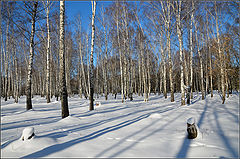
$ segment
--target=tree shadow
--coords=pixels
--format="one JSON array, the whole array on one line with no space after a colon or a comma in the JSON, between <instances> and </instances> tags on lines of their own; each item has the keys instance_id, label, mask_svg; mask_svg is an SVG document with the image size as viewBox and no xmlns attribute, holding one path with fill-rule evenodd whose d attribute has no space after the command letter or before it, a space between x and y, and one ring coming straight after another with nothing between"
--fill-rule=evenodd
<instances>
[{"instance_id":1,"label":"tree shadow","mask_svg":"<svg viewBox=\"0 0 240 159\"><path fill-rule=\"evenodd\" d=\"M75 144L90 140L91 140L109 132L117 130L123 127L127 126L145 118L149 116L147 113L136 118L126 121L123 122L112 126L107 127L89 134L85 136L81 137L77 139L71 140L67 142L53 145L36 152L33 153L26 156L23 157L25 158L30 158L43 157L53 153L59 151L63 150L69 147L74 145Z\"/></svg>"},{"instance_id":2,"label":"tree shadow","mask_svg":"<svg viewBox=\"0 0 240 159\"><path fill-rule=\"evenodd\" d=\"M48 147L41 150L25 156L23 157L30 158L43 157L51 154L65 149L69 147L82 142L94 139L100 136L105 134L122 128L137 122L148 117L151 114L157 112L161 112L168 111L172 109L174 109L174 107L165 109L163 110L155 110L158 109L162 109L162 107L157 107L159 108L154 108L142 110L137 111L115 117L101 121L95 123L82 126L78 128L74 128L67 131L69 131L73 132L78 131L83 129L87 129L93 127L109 122L111 123L112 121L117 119L121 119L127 116L146 111L151 111L130 119L129 118L124 121L114 125L106 127L94 132L79 138L68 141L67 142L54 145ZM56 135L60 133L53 133L48 135L55 135L55 137L57 137Z\"/></svg>"},{"instance_id":3,"label":"tree shadow","mask_svg":"<svg viewBox=\"0 0 240 159\"><path fill-rule=\"evenodd\" d=\"M178 116L171 120L166 122L166 123L159 128L154 131L153 131L148 134L144 136L139 139L138 138L138 142L133 142L133 143L117 152L116 152L110 156L108 157L112 158L115 157L128 150L137 144L150 136L151 136L156 133L162 130L167 126L169 126L169 123L171 123L176 120L185 113L183 111L182 113L178 115ZM140 130L128 136L127 136L125 140L129 138L136 135L136 134L140 133L144 130L151 126L152 126L158 122L156 120L155 122L150 125L149 125L144 128L143 128ZM113 146L103 151L103 152L96 156L96 157L100 157L105 153L108 151L109 151L120 144L124 141L124 139L121 141L120 141Z\"/></svg>"},{"instance_id":4,"label":"tree shadow","mask_svg":"<svg viewBox=\"0 0 240 159\"><path fill-rule=\"evenodd\" d=\"M7 123L5 123L1 124L1 131L7 130L10 129L14 129L22 127L26 127L30 126L39 125L53 123L59 120L61 118L58 116L54 116L52 117L46 117L42 118L30 119L22 121L18 121ZM5 126L8 125L12 125L10 124L15 124L12 126ZM40 121L37 123L35 123L35 121ZM19 125L16 125L17 124Z\"/></svg>"},{"instance_id":5,"label":"tree shadow","mask_svg":"<svg viewBox=\"0 0 240 159\"><path fill-rule=\"evenodd\" d=\"M63 132L74 132L82 130L89 129L95 127L100 126L107 123L110 123L116 120L126 118L124 117L128 117L132 115L136 115L136 114L148 111L153 111L149 113L151 114L152 113L162 113L168 111L169 111L175 108L176 107L170 107L172 108L167 107L166 109L162 109L166 107L161 106L161 107L151 108L146 109L142 110L139 110L125 114L109 118L101 120L102 121L98 121L93 123L88 124L90 123L83 125L82 123L80 127L76 128L69 129L65 131L60 131ZM54 137L58 137L59 135L59 133L58 132L55 132L45 135L46 137L49 136ZM167 104L166 106L168 106ZM161 110L158 110L159 109Z\"/></svg>"},{"instance_id":6,"label":"tree shadow","mask_svg":"<svg viewBox=\"0 0 240 159\"><path fill-rule=\"evenodd\" d=\"M1 150L16 140L17 139L13 139L11 140L6 142L2 144L1 145Z\"/></svg>"},{"instance_id":7,"label":"tree shadow","mask_svg":"<svg viewBox=\"0 0 240 159\"><path fill-rule=\"evenodd\" d=\"M239 153L235 151L235 150L231 144L227 136L225 135L220 123L219 122L218 115L216 109L217 108L214 108L214 112L215 122L218 129L217 133L222 140L224 144L230 153L231 153L232 157L239 157ZM238 121L237 123L239 123Z\"/></svg>"},{"instance_id":8,"label":"tree shadow","mask_svg":"<svg viewBox=\"0 0 240 159\"><path fill-rule=\"evenodd\" d=\"M194 99L191 99L191 104L195 104L196 102L200 101L201 97L200 95L196 95L192 98Z\"/></svg>"},{"instance_id":9,"label":"tree shadow","mask_svg":"<svg viewBox=\"0 0 240 159\"><path fill-rule=\"evenodd\" d=\"M192 142L192 138L191 140L187 138L187 136L185 137L180 150L179 151L176 156L176 158L186 158L187 156L188 151L191 143ZM205 102L205 104L204 109L201 115L199 120L198 121L197 126L200 128L202 124L203 120L205 117L206 111L207 113L208 105L208 100L206 97Z\"/></svg>"},{"instance_id":10,"label":"tree shadow","mask_svg":"<svg viewBox=\"0 0 240 159\"><path fill-rule=\"evenodd\" d=\"M233 119L237 124L239 121L238 117L239 118L236 114L235 114L230 111L226 106L224 103L223 107L225 111L226 112L230 115L231 115Z\"/></svg>"}]
</instances>

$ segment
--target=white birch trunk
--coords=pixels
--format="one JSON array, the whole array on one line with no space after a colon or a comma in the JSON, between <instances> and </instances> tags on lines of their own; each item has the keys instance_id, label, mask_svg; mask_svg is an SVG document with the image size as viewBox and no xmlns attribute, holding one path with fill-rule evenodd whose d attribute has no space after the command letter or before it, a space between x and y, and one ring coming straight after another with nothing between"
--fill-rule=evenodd
<instances>
[{"instance_id":1,"label":"white birch trunk","mask_svg":"<svg viewBox=\"0 0 240 159\"><path fill-rule=\"evenodd\" d=\"M108 44L107 37L107 33L106 29L105 24L103 24L105 36L104 35L105 41L105 54L106 58L105 56L103 63L104 62L103 74L104 78L104 90L105 100L109 99L108 98L108 91L107 78L107 74L108 66L107 62L108 52ZM104 16L103 14L103 23L105 23Z\"/></svg>"},{"instance_id":2,"label":"white birch trunk","mask_svg":"<svg viewBox=\"0 0 240 159\"><path fill-rule=\"evenodd\" d=\"M60 25L59 29L60 31L59 42L59 46L60 70L60 90L61 104L62 114L62 118L69 116L68 101L68 97L66 85L66 80L65 63L65 1L63 0L61 1L60 2Z\"/></svg>"},{"instance_id":3,"label":"white birch trunk","mask_svg":"<svg viewBox=\"0 0 240 159\"><path fill-rule=\"evenodd\" d=\"M173 77L172 65L171 50L171 46L170 31L170 2L168 2L167 8L168 6L167 18L168 16L167 25L167 42L169 62L169 76L170 84L171 98L171 102L174 102L174 92Z\"/></svg>"},{"instance_id":4,"label":"white birch trunk","mask_svg":"<svg viewBox=\"0 0 240 159\"><path fill-rule=\"evenodd\" d=\"M160 39L161 37L160 45L162 58L163 64L163 72L162 70L163 76L163 93L166 100L167 97L167 86L166 71L166 60L164 51L163 46L163 35L161 31ZM166 23L165 24L166 26Z\"/></svg>"},{"instance_id":5,"label":"white birch trunk","mask_svg":"<svg viewBox=\"0 0 240 159\"><path fill-rule=\"evenodd\" d=\"M200 41L200 38L198 38L197 30L195 29L195 33L196 39L197 43L196 41L197 45L197 49L199 57L200 65L200 76L201 86L202 100L206 99L205 98L204 82L203 71L203 65L202 58L202 54L200 50L199 42L197 41ZM195 27L196 29L197 28L196 23L194 20Z\"/></svg>"},{"instance_id":6,"label":"white birch trunk","mask_svg":"<svg viewBox=\"0 0 240 159\"><path fill-rule=\"evenodd\" d=\"M138 96L142 95L142 82L141 69L142 71L141 66L141 54L137 55L139 56L138 59L138 67L139 65L138 69L139 83L138 92ZM140 37L139 39L140 42ZM140 34L138 35L140 36Z\"/></svg>"},{"instance_id":7,"label":"white birch trunk","mask_svg":"<svg viewBox=\"0 0 240 159\"><path fill-rule=\"evenodd\" d=\"M33 63L34 47L34 43L35 27L35 21L37 9L38 4L37 0L34 4L34 8L32 14L32 22L31 20L32 25L31 29L32 29L31 33L30 42L30 52L29 56L28 71L27 81L26 90L26 110L32 109L32 99L31 101L32 93L32 86L31 88L32 82L32 71Z\"/></svg>"},{"instance_id":8,"label":"white birch trunk","mask_svg":"<svg viewBox=\"0 0 240 159\"><path fill-rule=\"evenodd\" d=\"M94 26L95 19L96 5L96 1L92 1L92 31L91 46L90 64L90 70L89 68L90 78L90 100L89 98L90 102L90 106L89 108L90 112L92 110L94 110L93 100L95 99L93 99L94 91L94 78L93 71L94 67L93 62L93 58L94 44L94 40L95 24Z\"/></svg>"},{"instance_id":9,"label":"white birch trunk","mask_svg":"<svg viewBox=\"0 0 240 159\"><path fill-rule=\"evenodd\" d=\"M191 92L190 99L193 99L193 88L192 90L193 86L193 61L192 63L193 57L193 22L194 16L193 12L194 8L194 1L192 0L192 10L191 14L190 29L190 65L189 63L190 67L190 82Z\"/></svg>"},{"instance_id":10,"label":"white birch trunk","mask_svg":"<svg viewBox=\"0 0 240 159\"><path fill-rule=\"evenodd\" d=\"M47 63L46 78L46 95L47 103L50 103L50 33L49 18L50 7L49 6L50 4L48 0L47 2L46 14L47 20Z\"/></svg>"},{"instance_id":11,"label":"white birch trunk","mask_svg":"<svg viewBox=\"0 0 240 159\"><path fill-rule=\"evenodd\" d=\"M5 78L4 89L4 93L5 101L7 101L8 91L8 67L9 63L8 65L9 53L9 18L7 19L6 34L6 41L5 50L4 57L5 67L4 65L5 71Z\"/></svg>"},{"instance_id":12,"label":"white birch trunk","mask_svg":"<svg viewBox=\"0 0 240 159\"><path fill-rule=\"evenodd\" d=\"M0 60L1 58L0 63L1 61L0 66L0 107L1 105L2 91L2 26L1 28L2 21L2 17L1 13L2 15L1 11L2 7L2 2L0 2Z\"/></svg>"},{"instance_id":13,"label":"white birch trunk","mask_svg":"<svg viewBox=\"0 0 240 159\"><path fill-rule=\"evenodd\" d=\"M79 95L81 99L82 97L82 92L83 94L82 87L82 78L85 78L85 74L81 72L84 72L83 68L84 69L83 65L82 54L82 47L81 38L80 36L79 47L79 60L80 58L79 64L80 62L79 69Z\"/></svg>"},{"instance_id":14,"label":"white birch trunk","mask_svg":"<svg viewBox=\"0 0 240 159\"><path fill-rule=\"evenodd\" d=\"M212 68L212 53L210 51L210 45L208 44L208 52L209 66L209 70L210 82L209 80L210 84L211 97L213 97L213 83ZM206 26L207 32L207 40L209 44L210 41L209 28L207 28L208 24L209 26L208 19L208 15L206 12L206 17L207 21Z\"/></svg>"},{"instance_id":15,"label":"white birch trunk","mask_svg":"<svg viewBox=\"0 0 240 159\"><path fill-rule=\"evenodd\" d=\"M180 58L180 62L181 78L181 105L185 105L185 94L184 83L183 68L183 53L182 46L183 48L182 44L183 45L182 37L181 22L181 16L180 18L181 10L181 2L180 0L178 6L177 21L177 32L179 43L179 48Z\"/></svg>"},{"instance_id":16,"label":"white birch trunk","mask_svg":"<svg viewBox=\"0 0 240 159\"><path fill-rule=\"evenodd\" d=\"M124 101L124 87L123 74L122 57L121 46L120 41L119 26L119 21L118 17L119 11L118 13L119 9L119 2L117 2L117 16L116 21L117 27L117 31L118 47L118 51L120 55L120 66L121 82L121 92L122 104Z\"/></svg>"},{"instance_id":17,"label":"white birch trunk","mask_svg":"<svg viewBox=\"0 0 240 159\"><path fill-rule=\"evenodd\" d=\"M14 84L15 90L14 88L15 103L18 103L19 93L19 77L18 68L18 64L16 52L16 46L13 48L15 49L14 53L15 57L14 59L15 73L15 80Z\"/></svg>"},{"instance_id":18,"label":"white birch trunk","mask_svg":"<svg viewBox=\"0 0 240 159\"><path fill-rule=\"evenodd\" d=\"M221 49L219 30L218 19L217 9L216 2L215 3L215 10L216 18L215 16L216 24L217 40L218 50L220 66L221 83L222 101L222 104L226 103L225 102L225 88L224 73L224 65L223 56L224 56Z\"/></svg>"}]
</instances>

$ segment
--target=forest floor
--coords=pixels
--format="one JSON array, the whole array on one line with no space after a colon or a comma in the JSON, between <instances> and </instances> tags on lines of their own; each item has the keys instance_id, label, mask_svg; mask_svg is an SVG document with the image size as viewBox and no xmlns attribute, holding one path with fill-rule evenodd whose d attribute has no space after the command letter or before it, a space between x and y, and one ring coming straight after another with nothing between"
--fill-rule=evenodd
<instances>
[{"instance_id":1,"label":"forest floor","mask_svg":"<svg viewBox=\"0 0 240 159\"><path fill-rule=\"evenodd\" d=\"M172 157L176 158L197 157L230 157L239 158L239 93L232 94L226 100L225 104L221 104L221 98L216 92L212 99L209 94L205 100L201 100L201 94L194 94L194 98L190 105L180 106L180 94L175 94L175 102L170 102L170 96L166 99L162 96L151 94L148 102L144 102L142 97L134 96L134 100L121 103L121 97L119 94L115 100L111 94L106 102L103 96L94 101L99 102L100 106L95 106L95 110L89 112L89 100L84 99L80 99L77 95L68 99L69 103L70 116L61 120L61 112L60 101L55 101L54 97L51 103L47 104L46 99L39 96L33 97L33 110L25 111L25 97L21 97L17 105L12 98L5 102L2 98L1 115L1 157L23 157L28 158L51 157L106 157L110 158L117 157L143 157L147 158L156 157ZM187 121L190 117L194 117L198 128L198 136L194 139L187 139ZM23 129L27 127L33 127L35 131L35 137L29 140L23 141L20 139Z\"/></svg>"}]
</instances>

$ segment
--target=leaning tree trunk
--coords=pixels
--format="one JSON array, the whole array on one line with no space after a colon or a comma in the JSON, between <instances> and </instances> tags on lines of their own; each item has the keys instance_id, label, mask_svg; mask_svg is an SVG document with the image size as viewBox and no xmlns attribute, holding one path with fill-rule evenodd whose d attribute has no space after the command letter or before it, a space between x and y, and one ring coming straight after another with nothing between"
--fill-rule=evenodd
<instances>
[{"instance_id":1,"label":"leaning tree trunk","mask_svg":"<svg viewBox=\"0 0 240 159\"><path fill-rule=\"evenodd\" d=\"M38 3L37 0L34 4L34 8L32 14L32 28L30 40L30 51L29 58L28 69L28 73L26 89L26 110L32 109L31 91L32 91L31 85L32 81L32 71L33 63L34 47L34 42L35 26L36 15Z\"/></svg>"},{"instance_id":2,"label":"leaning tree trunk","mask_svg":"<svg viewBox=\"0 0 240 159\"><path fill-rule=\"evenodd\" d=\"M68 101L68 97L66 85L65 65L65 30L64 26L65 16L65 1L63 0L64 1L60 1L60 28L59 45L59 49L60 67L60 88L61 104L62 114L62 118L69 116Z\"/></svg>"},{"instance_id":3,"label":"leaning tree trunk","mask_svg":"<svg viewBox=\"0 0 240 159\"><path fill-rule=\"evenodd\" d=\"M93 62L93 58L94 42L94 34L95 28L94 23L95 17L96 5L96 1L92 1L92 32L91 47L90 63L90 71L89 69L90 75L90 105L89 110L91 110L89 111L94 110L93 99L94 101L93 97L94 91L94 81L93 68L94 70Z\"/></svg>"}]
</instances>

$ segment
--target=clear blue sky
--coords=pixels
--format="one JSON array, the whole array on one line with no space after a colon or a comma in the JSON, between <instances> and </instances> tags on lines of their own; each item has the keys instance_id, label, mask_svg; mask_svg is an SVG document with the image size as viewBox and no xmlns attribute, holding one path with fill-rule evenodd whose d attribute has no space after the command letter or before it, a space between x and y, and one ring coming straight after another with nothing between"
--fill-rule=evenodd
<instances>
[{"instance_id":1,"label":"clear blue sky","mask_svg":"<svg viewBox=\"0 0 240 159\"><path fill-rule=\"evenodd\" d=\"M83 26L85 30L90 22L92 14L92 8L91 1L65 1L65 9L67 17L71 20L74 20L74 17L78 14L80 13L82 21L82 24L87 24ZM96 15L98 15L99 11L99 10L102 6L103 5L107 6L108 5L112 3L111 1L97 1L96 6Z\"/></svg>"}]
</instances>

